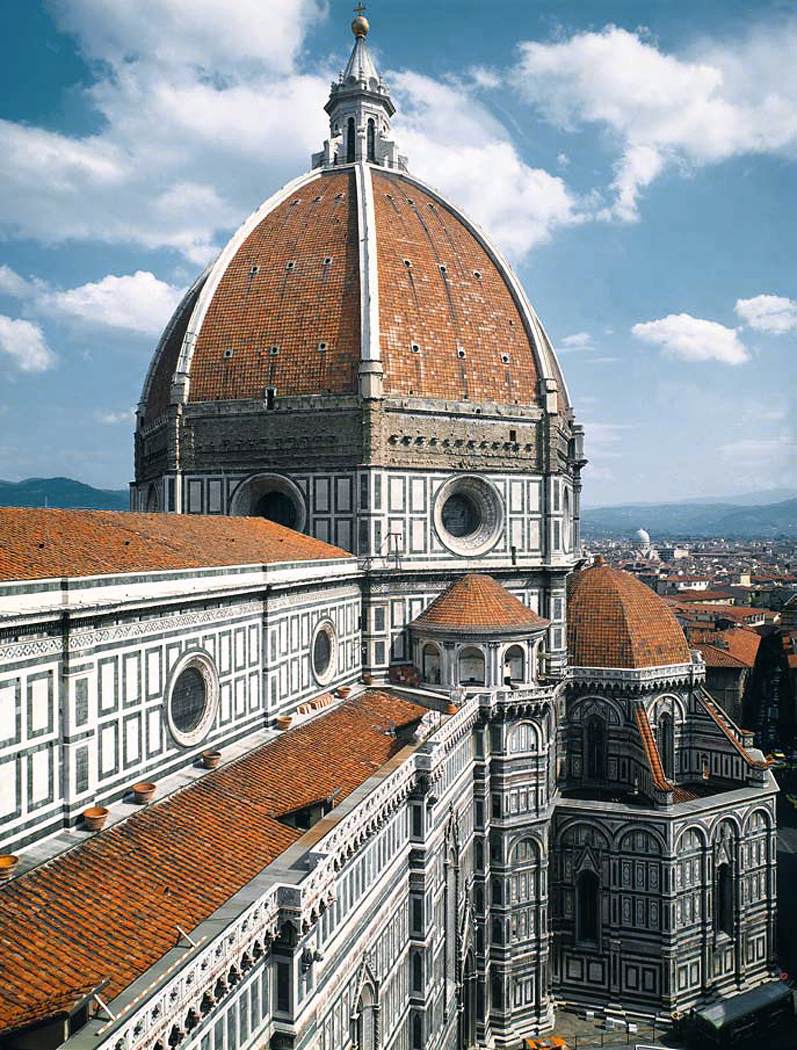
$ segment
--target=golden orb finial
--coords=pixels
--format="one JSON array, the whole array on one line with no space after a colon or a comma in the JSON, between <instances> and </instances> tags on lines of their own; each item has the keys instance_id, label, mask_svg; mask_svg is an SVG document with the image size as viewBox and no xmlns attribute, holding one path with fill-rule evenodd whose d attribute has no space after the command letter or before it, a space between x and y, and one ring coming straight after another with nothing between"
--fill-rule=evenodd
<instances>
[{"instance_id":1,"label":"golden orb finial","mask_svg":"<svg viewBox=\"0 0 797 1050\"><path fill-rule=\"evenodd\" d=\"M361 3L355 9L356 17L351 24L352 32L356 38L363 38L367 36L370 26L368 20L364 17L365 5Z\"/></svg>"},{"instance_id":2,"label":"golden orb finial","mask_svg":"<svg viewBox=\"0 0 797 1050\"><path fill-rule=\"evenodd\" d=\"M355 37L360 38L366 37L370 28L368 20L363 16L358 16L353 20L351 28Z\"/></svg>"}]
</instances>

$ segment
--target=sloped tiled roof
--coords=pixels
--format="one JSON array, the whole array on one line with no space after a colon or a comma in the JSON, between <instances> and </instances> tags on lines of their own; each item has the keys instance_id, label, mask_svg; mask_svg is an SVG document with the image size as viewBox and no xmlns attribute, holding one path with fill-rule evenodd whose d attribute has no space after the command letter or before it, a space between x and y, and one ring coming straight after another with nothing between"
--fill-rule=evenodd
<instances>
[{"instance_id":1,"label":"sloped tiled roof","mask_svg":"<svg viewBox=\"0 0 797 1050\"><path fill-rule=\"evenodd\" d=\"M761 636L755 631L742 628L735 628L714 633L704 640L696 642L696 647L701 651L707 666L741 668L750 668L754 666L761 640Z\"/></svg>"},{"instance_id":2,"label":"sloped tiled roof","mask_svg":"<svg viewBox=\"0 0 797 1050\"><path fill-rule=\"evenodd\" d=\"M490 575L473 573L459 578L437 597L413 622L418 626L465 633L497 633L501 631L540 630L549 623L529 608Z\"/></svg>"},{"instance_id":3,"label":"sloped tiled roof","mask_svg":"<svg viewBox=\"0 0 797 1050\"><path fill-rule=\"evenodd\" d=\"M750 767L766 768L769 763L754 758L743 745L738 736L739 730L726 713L719 708L707 690L702 689L697 697L699 703L746 763Z\"/></svg>"},{"instance_id":4,"label":"sloped tiled roof","mask_svg":"<svg viewBox=\"0 0 797 1050\"><path fill-rule=\"evenodd\" d=\"M669 791L673 790L673 785L665 775L658 747L644 705L638 704L634 708L635 719L645 755L651 772L654 786L660 790Z\"/></svg>"},{"instance_id":5,"label":"sloped tiled roof","mask_svg":"<svg viewBox=\"0 0 797 1050\"><path fill-rule=\"evenodd\" d=\"M190 932L304 833L279 822L278 817L333 794L336 805L402 749L393 731L422 717L427 710L386 691L371 690L218 770L0 888L0 1031L30 1025L67 1011L78 998L107 978L104 997L111 1000L175 945L177 925Z\"/></svg>"},{"instance_id":6,"label":"sloped tiled roof","mask_svg":"<svg viewBox=\"0 0 797 1050\"><path fill-rule=\"evenodd\" d=\"M0 580L23 580L69 576L74 577L165 570L349 558L348 552L261 518L21 508L0 508Z\"/></svg>"},{"instance_id":7,"label":"sloped tiled roof","mask_svg":"<svg viewBox=\"0 0 797 1050\"><path fill-rule=\"evenodd\" d=\"M666 602L632 575L596 560L596 564L575 574L571 579L568 607L568 645L571 665L584 667L639 668L689 663L691 659L689 646L681 628Z\"/></svg>"}]
</instances>

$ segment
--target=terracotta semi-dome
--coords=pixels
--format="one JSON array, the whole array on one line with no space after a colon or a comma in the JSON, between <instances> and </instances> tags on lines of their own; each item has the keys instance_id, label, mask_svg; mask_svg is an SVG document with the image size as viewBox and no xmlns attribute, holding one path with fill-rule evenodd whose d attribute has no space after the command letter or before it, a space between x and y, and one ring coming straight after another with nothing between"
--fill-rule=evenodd
<instances>
[{"instance_id":1,"label":"terracotta semi-dome","mask_svg":"<svg viewBox=\"0 0 797 1050\"><path fill-rule=\"evenodd\" d=\"M548 621L540 617L492 577L486 574L473 573L462 576L441 593L412 624L413 628L448 633L485 634L528 633L542 630L548 626Z\"/></svg>"},{"instance_id":2,"label":"terracotta semi-dome","mask_svg":"<svg viewBox=\"0 0 797 1050\"><path fill-rule=\"evenodd\" d=\"M406 160L387 137L394 108L361 34L342 79L333 86L329 104L331 138L314 158L315 169L279 190L245 221L212 265L192 286L163 334L144 386L139 418L146 427L165 414L171 404L265 400L269 388L277 398L305 395L339 396L363 393L363 376L377 376L378 396L411 397L566 409L564 385L551 345L521 286L501 254L475 225L438 193L406 172Z\"/></svg>"},{"instance_id":3,"label":"terracotta semi-dome","mask_svg":"<svg viewBox=\"0 0 797 1050\"><path fill-rule=\"evenodd\" d=\"M570 587L568 607L568 647L571 666L634 669L690 663L690 650L683 632L671 610L662 598L631 574L608 566L599 558L596 563L573 576Z\"/></svg>"}]
</instances>

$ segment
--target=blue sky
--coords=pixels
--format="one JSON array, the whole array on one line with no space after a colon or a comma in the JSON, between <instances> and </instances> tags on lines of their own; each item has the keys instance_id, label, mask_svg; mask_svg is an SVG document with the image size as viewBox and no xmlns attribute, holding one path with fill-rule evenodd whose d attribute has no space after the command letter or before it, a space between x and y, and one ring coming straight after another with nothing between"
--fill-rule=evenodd
<instances>
[{"instance_id":1,"label":"blue sky","mask_svg":"<svg viewBox=\"0 0 797 1050\"><path fill-rule=\"evenodd\" d=\"M797 3L725 0L612 2L429 0L423 5L380 0L369 5L370 43L400 106L394 132L412 167L480 222L509 254L558 349L579 419L587 428L586 500L591 503L717 495L797 485L797 299L795 178L797 163ZM351 4L316 0L5 0L0 18L0 478L66 474L105 487L123 487L132 475L132 413L156 337L183 288L255 205L306 166L324 137L327 85L350 51Z\"/></svg>"}]
</instances>

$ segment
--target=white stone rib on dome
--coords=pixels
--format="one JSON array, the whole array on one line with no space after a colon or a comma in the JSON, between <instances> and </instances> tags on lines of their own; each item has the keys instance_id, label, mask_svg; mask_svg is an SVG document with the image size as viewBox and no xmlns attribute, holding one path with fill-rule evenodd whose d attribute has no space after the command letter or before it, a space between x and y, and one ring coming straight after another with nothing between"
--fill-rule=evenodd
<instances>
[{"instance_id":1,"label":"white stone rib on dome","mask_svg":"<svg viewBox=\"0 0 797 1050\"><path fill-rule=\"evenodd\" d=\"M150 397L152 382L162 355L171 336L184 314L187 305L191 300L199 286L204 282L215 263L212 262L197 276L183 296L173 313L158 342L146 373L138 408L141 414L144 410Z\"/></svg>"}]
</instances>

